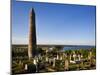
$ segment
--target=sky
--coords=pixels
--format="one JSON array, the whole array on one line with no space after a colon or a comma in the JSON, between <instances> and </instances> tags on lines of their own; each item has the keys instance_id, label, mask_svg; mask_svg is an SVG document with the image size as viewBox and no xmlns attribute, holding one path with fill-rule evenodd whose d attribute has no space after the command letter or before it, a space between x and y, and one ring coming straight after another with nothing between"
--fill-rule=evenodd
<instances>
[{"instance_id":1,"label":"sky","mask_svg":"<svg viewBox=\"0 0 100 75\"><path fill-rule=\"evenodd\" d=\"M28 44L29 22L29 13L31 8L34 8L36 19L36 32L37 44L55 44L72 45L95 45L95 28L96 24L95 21L96 7L94 6L79 5L65 4L49 3L31 2L13 1L12 4L12 44Z\"/></svg>"}]
</instances>

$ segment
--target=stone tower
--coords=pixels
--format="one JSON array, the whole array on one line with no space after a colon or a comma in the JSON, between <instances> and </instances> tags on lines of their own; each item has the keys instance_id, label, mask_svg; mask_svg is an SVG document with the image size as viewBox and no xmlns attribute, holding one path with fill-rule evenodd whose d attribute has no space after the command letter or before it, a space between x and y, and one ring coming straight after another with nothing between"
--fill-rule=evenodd
<instances>
[{"instance_id":1,"label":"stone tower","mask_svg":"<svg viewBox=\"0 0 100 75\"><path fill-rule=\"evenodd\" d=\"M36 34L35 21L35 13L33 7L30 11L29 16L30 21L29 22L30 26L29 24L29 40L28 51L28 55L29 59L34 57L36 54Z\"/></svg>"}]
</instances>

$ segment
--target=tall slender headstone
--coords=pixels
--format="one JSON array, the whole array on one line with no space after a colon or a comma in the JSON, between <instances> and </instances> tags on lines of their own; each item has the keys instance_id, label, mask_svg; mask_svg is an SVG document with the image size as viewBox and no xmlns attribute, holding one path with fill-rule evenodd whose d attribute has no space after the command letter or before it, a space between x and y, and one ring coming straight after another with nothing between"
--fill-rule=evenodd
<instances>
[{"instance_id":1,"label":"tall slender headstone","mask_svg":"<svg viewBox=\"0 0 100 75\"><path fill-rule=\"evenodd\" d=\"M66 58L65 63L65 67L64 65L65 70L69 70L69 62Z\"/></svg>"},{"instance_id":2,"label":"tall slender headstone","mask_svg":"<svg viewBox=\"0 0 100 75\"><path fill-rule=\"evenodd\" d=\"M55 67L56 59L54 57L53 62L53 67Z\"/></svg>"},{"instance_id":3,"label":"tall slender headstone","mask_svg":"<svg viewBox=\"0 0 100 75\"><path fill-rule=\"evenodd\" d=\"M28 55L29 59L30 59L36 55L36 34L35 21L35 13L33 8L32 8L29 15L30 22L29 29L29 40L28 51Z\"/></svg>"},{"instance_id":4,"label":"tall slender headstone","mask_svg":"<svg viewBox=\"0 0 100 75\"><path fill-rule=\"evenodd\" d=\"M73 56L75 62L76 59L76 54L74 52Z\"/></svg>"},{"instance_id":5,"label":"tall slender headstone","mask_svg":"<svg viewBox=\"0 0 100 75\"><path fill-rule=\"evenodd\" d=\"M82 55L78 54L78 60L81 61L81 56Z\"/></svg>"},{"instance_id":6,"label":"tall slender headstone","mask_svg":"<svg viewBox=\"0 0 100 75\"><path fill-rule=\"evenodd\" d=\"M59 55L57 53L57 60L59 60Z\"/></svg>"}]
</instances>

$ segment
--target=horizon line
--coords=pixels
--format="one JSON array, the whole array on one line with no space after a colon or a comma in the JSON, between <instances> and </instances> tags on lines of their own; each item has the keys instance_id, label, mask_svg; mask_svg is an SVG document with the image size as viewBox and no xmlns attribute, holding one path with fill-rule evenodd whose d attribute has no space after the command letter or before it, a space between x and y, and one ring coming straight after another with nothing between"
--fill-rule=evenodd
<instances>
[{"instance_id":1,"label":"horizon line","mask_svg":"<svg viewBox=\"0 0 100 75\"><path fill-rule=\"evenodd\" d=\"M75 46L80 46L77 44L78 45L70 44L36 44L39 45L64 45ZM10 44L13 45L29 45L27 44ZM79 45L82 46L97 46L95 45Z\"/></svg>"}]
</instances>

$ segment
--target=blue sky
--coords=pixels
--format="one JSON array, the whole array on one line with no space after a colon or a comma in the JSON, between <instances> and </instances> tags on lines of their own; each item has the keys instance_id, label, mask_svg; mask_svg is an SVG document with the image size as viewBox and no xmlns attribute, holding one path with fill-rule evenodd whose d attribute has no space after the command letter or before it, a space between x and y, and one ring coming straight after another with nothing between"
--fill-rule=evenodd
<instances>
[{"instance_id":1,"label":"blue sky","mask_svg":"<svg viewBox=\"0 0 100 75\"><path fill-rule=\"evenodd\" d=\"M95 11L96 10L95 6L86 6L80 5L62 4L58 4L52 3L54 4L48 3L30 2L23 2L17 1L12 3L12 43L15 44L28 44L28 40L29 24L29 13L31 8L34 8L36 16L36 28L37 40L37 44L57 44L74 45L95 45Z\"/></svg>"}]
</instances>

